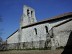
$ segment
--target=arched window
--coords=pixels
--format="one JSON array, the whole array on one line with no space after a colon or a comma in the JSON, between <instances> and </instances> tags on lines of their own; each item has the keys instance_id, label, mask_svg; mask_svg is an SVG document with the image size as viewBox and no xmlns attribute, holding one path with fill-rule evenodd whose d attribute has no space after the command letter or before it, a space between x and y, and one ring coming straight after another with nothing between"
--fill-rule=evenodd
<instances>
[{"instance_id":1,"label":"arched window","mask_svg":"<svg viewBox=\"0 0 72 54\"><path fill-rule=\"evenodd\" d=\"M33 15L33 11L31 11L31 18Z\"/></svg>"},{"instance_id":2,"label":"arched window","mask_svg":"<svg viewBox=\"0 0 72 54\"><path fill-rule=\"evenodd\" d=\"M34 28L36 36L37 34L37 29L35 28Z\"/></svg>"},{"instance_id":3,"label":"arched window","mask_svg":"<svg viewBox=\"0 0 72 54\"><path fill-rule=\"evenodd\" d=\"M46 26L45 25L46 33L48 33L48 27Z\"/></svg>"},{"instance_id":4,"label":"arched window","mask_svg":"<svg viewBox=\"0 0 72 54\"><path fill-rule=\"evenodd\" d=\"M29 16L29 9L27 9L27 16Z\"/></svg>"}]
</instances>

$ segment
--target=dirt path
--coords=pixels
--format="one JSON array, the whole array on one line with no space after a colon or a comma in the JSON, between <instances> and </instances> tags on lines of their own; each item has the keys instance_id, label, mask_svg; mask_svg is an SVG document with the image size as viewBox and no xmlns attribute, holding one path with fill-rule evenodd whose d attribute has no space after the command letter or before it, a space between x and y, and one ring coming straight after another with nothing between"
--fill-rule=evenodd
<instances>
[{"instance_id":1,"label":"dirt path","mask_svg":"<svg viewBox=\"0 0 72 54\"><path fill-rule=\"evenodd\" d=\"M18 51L20 50L16 51L18 50L14 50L12 51L4 51L0 52L0 54L62 54L60 53L64 50L57 50L53 51L49 50L26 50Z\"/></svg>"}]
</instances>

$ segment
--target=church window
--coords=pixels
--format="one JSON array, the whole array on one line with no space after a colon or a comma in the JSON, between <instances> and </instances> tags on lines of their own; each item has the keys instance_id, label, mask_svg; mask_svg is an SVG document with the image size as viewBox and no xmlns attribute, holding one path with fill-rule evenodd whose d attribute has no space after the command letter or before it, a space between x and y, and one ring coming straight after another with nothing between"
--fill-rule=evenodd
<instances>
[{"instance_id":1,"label":"church window","mask_svg":"<svg viewBox=\"0 0 72 54\"><path fill-rule=\"evenodd\" d=\"M27 16L29 16L29 9L27 9Z\"/></svg>"},{"instance_id":2,"label":"church window","mask_svg":"<svg viewBox=\"0 0 72 54\"><path fill-rule=\"evenodd\" d=\"M31 18L33 15L33 11L31 11Z\"/></svg>"},{"instance_id":3,"label":"church window","mask_svg":"<svg viewBox=\"0 0 72 54\"><path fill-rule=\"evenodd\" d=\"M36 36L37 34L37 29L35 28L34 28Z\"/></svg>"},{"instance_id":4,"label":"church window","mask_svg":"<svg viewBox=\"0 0 72 54\"><path fill-rule=\"evenodd\" d=\"M46 26L45 25L46 33L48 33L48 27Z\"/></svg>"}]
</instances>

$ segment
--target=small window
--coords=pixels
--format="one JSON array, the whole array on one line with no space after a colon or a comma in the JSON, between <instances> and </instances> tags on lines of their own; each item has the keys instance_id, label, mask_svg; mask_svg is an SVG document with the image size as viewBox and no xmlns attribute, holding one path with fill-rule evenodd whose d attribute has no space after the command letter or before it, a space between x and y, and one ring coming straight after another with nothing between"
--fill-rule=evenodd
<instances>
[{"instance_id":1,"label":"small window","mask_svg":"<svg viewBox=\"0 0 72 54\"><path fill-rule=\"evenodd\" d=\"M29 9L27 9L27 14L29 17Z\"/></svg>"},{"instance_id":2,"label":"small window","mask_svg":"<svg viewBox=\"0 0 72 54\"><path fill-rule=\"evenodd\" d=\"M31 18L33 15L33 11L31 11Z\"/></svg>"},{"instance_id":3,"label":"small window","mask_svg":"<svg viewBox=\"0 0 72 54\"><path fill-rule=\"evenodd\" d=\"M48 27L46 26L45 25L46 33L48 33Z\"/></svg>"},{"instance_id":4,"label":"small window","mask_svg":"<svg viewBox=\"0 0 72 54\"><path fill-rule=\"evenodd\" d=\"M37 29L35 28L34 28L36 36L37 34Z\"/></svg>"}]
</instances>

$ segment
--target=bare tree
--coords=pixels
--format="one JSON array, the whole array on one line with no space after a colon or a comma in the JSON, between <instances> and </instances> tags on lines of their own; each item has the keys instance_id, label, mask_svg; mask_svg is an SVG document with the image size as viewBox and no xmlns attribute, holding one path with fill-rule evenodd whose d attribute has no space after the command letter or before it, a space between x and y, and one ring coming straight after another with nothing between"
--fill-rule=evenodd
<instances>
[{"instance_id":1,"label":"bare tree","mask_svg":"<svg viewBox=\"0 0 72 54\"><path fill-rule=\"evenodd\" d=\"M0 38L0 50L2 50L2 41L3 41L1 37Z\"/></svg>"},{"instance_id":2,"label":"bare tree","mask_svg":"<svg viewBox=\"0 0 72 54\"><path fill-rule=\"evenodd\" d=\"M2 32L1 31L1 27L0 29L0 50L2 50L2 40L1 36ZM0 15L0 24L2 21L2 19Z\"/></svg>"},{"instance_id":3,"label":"bare tree","mask_svg":"<svg viewBox=\"0 0 72 54\"><path fill-rule=\"evenodd\" d=\"M4 50L5 49L4 44L6 42L3 41L1 35L2 37L2 28L0 27L0 50ZM0 16L0 26L1 24L2 20L2 16Z\"/></svg>"}]
</instances>

